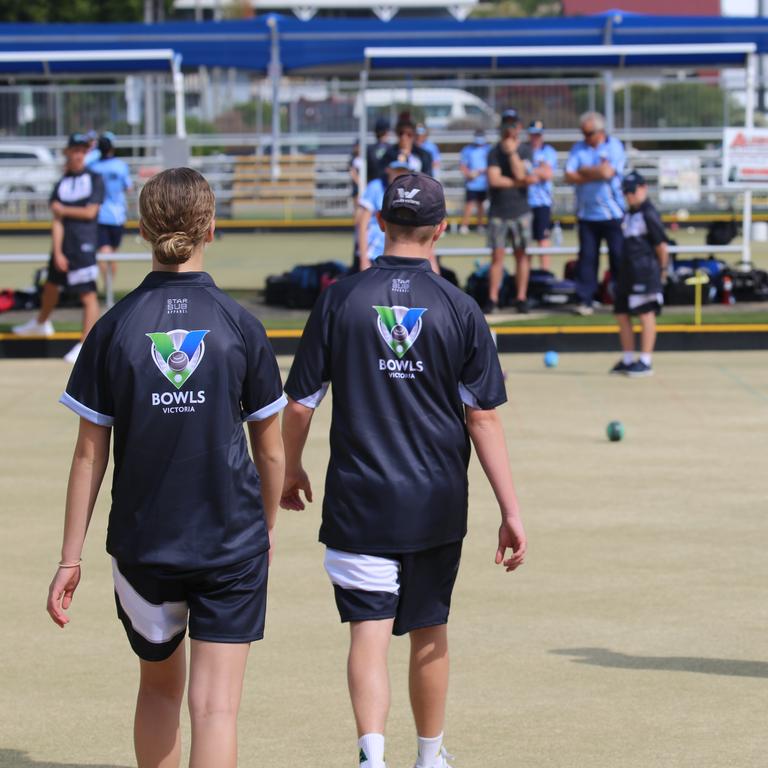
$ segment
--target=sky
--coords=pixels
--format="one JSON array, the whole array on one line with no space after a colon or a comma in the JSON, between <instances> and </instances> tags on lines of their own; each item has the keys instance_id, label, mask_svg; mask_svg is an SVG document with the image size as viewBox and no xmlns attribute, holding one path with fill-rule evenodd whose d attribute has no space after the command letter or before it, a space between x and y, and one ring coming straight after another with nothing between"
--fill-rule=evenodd
<instances>
[{"instance_id":1,"label":"sky","mask_svg":"<svg viewBox=\"0 0 768 768\"><path fill-rule=\"evenodd\" d=\"M756 16L759 4L759 0L722 0L721 6L723 15L728 16Z\"/></svg>"}]
</instances>

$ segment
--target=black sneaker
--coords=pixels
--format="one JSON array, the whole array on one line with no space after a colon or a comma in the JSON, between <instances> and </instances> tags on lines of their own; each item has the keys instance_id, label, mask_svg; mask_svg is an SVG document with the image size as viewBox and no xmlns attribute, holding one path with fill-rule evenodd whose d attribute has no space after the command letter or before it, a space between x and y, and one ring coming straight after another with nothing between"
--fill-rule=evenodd
<instances>
[{"instance_id":1,"label":"black sneaker","mask_svg":"<svg viewBox=\"0 0 768 768\"><path fill-rule=\"evenodd\" d=\"M499 308L497 303L489 299L483 306L483 315L493 315L499 313Z\"/></svg>"},{"instance_id":2,"label":"black sneaker","mask_svg":"<svg viewBox=\"0 0 768 768\"><path fill-rule=\"evenodd\" d=\"M625 363L623 359L618 361L609 372L610 374L627 375L631 369L634 363L629 364Z\"/></svg>"},{"instance_id":3,"label":"black sneaker","mask_svg":"<svg viewBox=\"0 0 768 768\"><path fill-rule=\"evenodd\" d=\"M645 377L653 375L653 371L651 366L646 364L639 360L637 360L630 366L626 373L630 377Z\"/></svg>"},{"instance_id":4,"label":"black sneaker","mask_svg":"<svg viewBox=\"0 0 768 768\"><path fill-rule=\"evenodd\" d=\"M516 301L516 309L519 314L528 314L530 310L530 305L527 299L520 299Z\"/></svg>"}]
</instances>

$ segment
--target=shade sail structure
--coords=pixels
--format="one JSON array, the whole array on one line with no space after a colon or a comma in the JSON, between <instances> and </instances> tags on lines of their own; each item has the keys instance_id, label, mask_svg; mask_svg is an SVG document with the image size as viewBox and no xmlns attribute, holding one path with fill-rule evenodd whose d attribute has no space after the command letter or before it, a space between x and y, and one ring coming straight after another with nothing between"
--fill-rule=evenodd
<instances>
[{"instance_id":1,"label":"shade sail structure","mask_svg":"<svg viewBox=\"0 0 768 768\"><path fill-rule=\"evenodd\" d=\"M117 49L97 50L34 50L16 51L0 50L0 72L49 75L58 74L74 74L91 73L95 71L116 73L128 72L175 71L180 67L181 57L172 50L165 48L123 50Z\"/></svg>"},{"instance_id":2,"label":"shade sail structure","mask_svg":"<svg viewBox=\"0 0 768 768\"><path fill-rule=\"evenodd\" d=\"M768 19L708 17L662 17L617 13L575 18L529 19L481 19L473 20L396 18L392 20L315 18L305 23L293 17L272 15L246 20L214 22L175 22L151 25L137 24L26 24L0 25L0 52L116 50L169 48L182 56L184 68L222 66L266 73L271 58L271 19L279 42L282 72L347 73L365 64L365 48L433 47L438 48L472 47L491 48L544 46L563 49L546 60L517 58L512 67L517 70L576 68L579 63L584 69L617 66L722 66L730 63L723 52L714 49L706 56L672 51L688 45L754 43L757 53L768 53ZM612 62L601 55L592 60L581 57L578 62L570 57L564 46L600 47L606 45L666 45L665 53L642 60ZM0 61L0 72L40 74L40 65L33 62L23 64ZM104 61L66 65L84 72L103 72L106 68ZM499 68L498 56L485 55L485 69ZM126 71L138 64L116 61L110 71ZM63 64L51 64L51 72L67 71ZM428 68L422 59L419 68Z\"/></svg>"}]
</instances>

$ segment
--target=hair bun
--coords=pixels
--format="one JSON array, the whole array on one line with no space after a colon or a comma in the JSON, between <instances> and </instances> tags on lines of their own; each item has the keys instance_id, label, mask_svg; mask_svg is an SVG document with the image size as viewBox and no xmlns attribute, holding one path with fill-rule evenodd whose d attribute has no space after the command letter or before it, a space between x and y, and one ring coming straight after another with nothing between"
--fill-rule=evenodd
<instances>
[{"instance_id":1,"label":"hair bun","mask_svg":"<svg viewBox=\"0 0 768 768\"><path fill-rule=\"evenodd\" d=\"M180 231L166 233L160 234L154 244L155 252L159 261L164 264L180 264L186 262L190 257L194 248L195 244L188 233Z\"/></svg>"}]
</instances>

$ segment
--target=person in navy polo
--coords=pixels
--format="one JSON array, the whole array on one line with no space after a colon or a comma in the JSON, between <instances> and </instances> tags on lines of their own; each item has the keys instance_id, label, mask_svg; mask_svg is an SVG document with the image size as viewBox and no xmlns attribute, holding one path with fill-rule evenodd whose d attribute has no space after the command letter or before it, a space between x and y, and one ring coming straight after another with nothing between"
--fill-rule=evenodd
<instances>
[{"instance_id":1,"label":"person in navy polo","mask_svg":"<svg viewBox=\"0 0 768 768\"><path fill-rule=\"evenodd\" d=\"M175 168L156 175L143 188L140 198L140 231L152 246L153 270L140 285L97 322L84 344L61 401L81 418L69 481L61 560L50 587L47 607L52 620L62 628L81 576L81 554L88 524L108 462L111 435L115 443L112 498L106 547L112 558L116 606L131 646L140 659L140 680L134 728L134 740L138 766L179 765L180 755L179 718L186 677L185 633L191 636L188 700L192 724L191 765L236 768L236 722L249 644L263 636L270 543L283 481L284 458L277 414L286 402L274 354L261 323L219 289L203 268L203 247L213 239L215 200L207 181L193 169ZM250 458L242 424L247 424L254 459Z\"/></svg>"},{"instance_id":2,"label":"person in navy polo","mask_svg":"<svg viewBox=\"0 0 768 768\"><path fill-rule=\"evenodd\" d=\"M621 180L625 164L625 155L622 143L617 139L606 134L604 116L595 112L587 112L581 116L580 123L583 139L572 146L565 168L565 180L576 186L576 194L579 246L577 269L577 288L579 303L576 309L577 313L585 316L593 314L593 301L598 283L599 254L601 242L605 241L608 249L611 274L616 279L622 247L622 224L625 208L621 187Z\"/></svg>"},{"instance_id":3,"label":"person in navy polo","mask_svg":"<svg viewBox=\"0 0 768 768\"><path fill-rule=\"evenodd\" d=\"M286 478L281 504L286 509L302 509L312 498L311 482L302 467L302 455L313 414L330 387L332 395L331 454L326 479L320 535L341 621L351 623L348 680L357 729L360 765L364 768L384 767L384 734L389 702L387 655L391 634L411 636L411 701L417 732L417 768L446 768L446 754L442 741L448 677L447 621L467 523L468 490L467 469L472 442L498 499L502 519L494 558L510 572L522 564L527 546L500 420L495 409L506 401L505 384L493 340L480 308L472 299L432 271L435 245L447 226L444 193L439 182L423 173L398 176L387 188L378 220L385 233L385 251L368 270L335 283L323 294L310 315L285 387L289 400L282 423L286 455Z\"/></svg>"}]
</instances>

